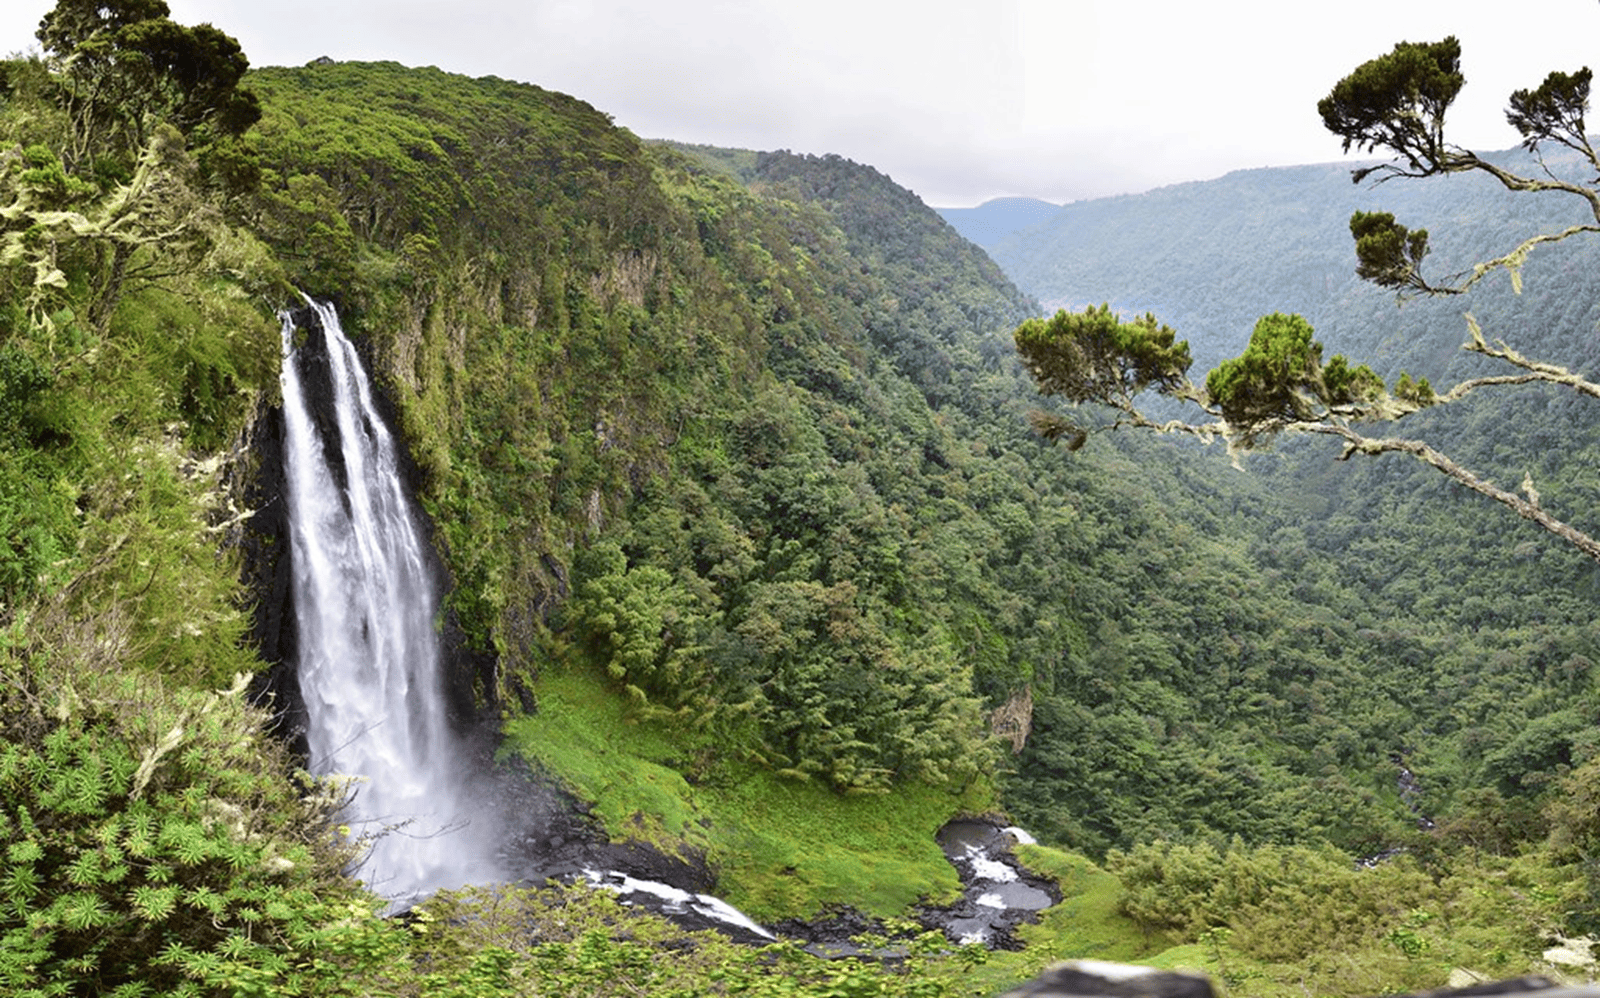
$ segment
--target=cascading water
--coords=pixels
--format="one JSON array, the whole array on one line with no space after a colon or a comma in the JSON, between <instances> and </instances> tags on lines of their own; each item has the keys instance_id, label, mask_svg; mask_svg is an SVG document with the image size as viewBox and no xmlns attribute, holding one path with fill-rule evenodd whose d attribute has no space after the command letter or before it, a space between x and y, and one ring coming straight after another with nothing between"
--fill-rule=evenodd
<instances>
[{"instance_id":1,"label":"cascading water","mask_svg":"<svg viewBox=\"0 0 1600 998\"><path fill-rule=\"evenodd\" d=\"M448 722L435 617L438 601L418 517L402 483L395 441L373 404L370 383L331 306L311 303L325 341L327 387L333 416L321 430L308 402L307 380L315 377L294 345L295 324L284 316L282 376L294 600L298 629L297 674L307 712L309 749L313 773L353 778L353 795L341 819L368 850L357 873L373 890L401 904L438 889L500 879L492 858L494 837L481 820L474 826L463 751Z\"/></svg>"}]
</instances>

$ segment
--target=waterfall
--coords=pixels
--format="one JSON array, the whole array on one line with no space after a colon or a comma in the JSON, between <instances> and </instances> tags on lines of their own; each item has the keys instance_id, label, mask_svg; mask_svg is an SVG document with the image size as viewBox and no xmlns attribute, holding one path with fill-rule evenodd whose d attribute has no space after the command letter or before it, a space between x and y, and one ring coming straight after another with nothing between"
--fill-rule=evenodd
<instances>
[{"instance_id":1,"label":"waterfall","mask_svg":"<svg viewBox=\"0 0 1600 998\"><path fill-rule=\"evenodd\" d=\"M282 383L294 603L298 627L297 675L307 712L309 753L313 773L351 778L351 799L340 818L366 852L357 873L373 890L399 905L440 888L498 879L492 859L494 837L481 818L475 825L463 749L448 722L436 620L438 601L426 540L401 478L396 441L373 404L371 384L331 305L311 303L325 340L326 365L309 363L294 346L295 326L284 315ZM325 392L330 402L313 408L307 394Z\"/></svg>"}]
</instances>

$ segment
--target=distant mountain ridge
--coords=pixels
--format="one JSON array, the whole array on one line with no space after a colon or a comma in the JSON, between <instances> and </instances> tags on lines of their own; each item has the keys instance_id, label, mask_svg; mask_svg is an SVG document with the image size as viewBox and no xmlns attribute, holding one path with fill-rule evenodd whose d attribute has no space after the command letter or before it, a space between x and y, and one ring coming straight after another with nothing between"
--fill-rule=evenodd
<instances>
[{"instance_id":1,"label":"distant mountain ridge","mask_svg":"<svg viewBox=\"0 0 1600 998\"><path fill-rule=\"evenodd\" d=\"M1062 210L1060 205L1031 197L1003 197L989 200L974 208L933 208L939 215L965 238L988 251L1014 233L1044 223Z\"/></svg>"},{"instance_id":2,"label":"distant mountain ridge","mask_svg":"<svg viewBox=\"0 0 1600 998\"><path fill-rule=\"evenodd\" d=\"M1459 374L1470 361L1457 348L1466 335L1461 313L1471 310L1480 320L1513 323L1535 310L1560 309L1563 321L1543 324L1540 337L1561 340L1548 350L1537 341L1522 344L1568 364L1592 357L1591 348L1571 334L1600 320L1592 295L1566 294L1578 274L1596 272L1600 249L1594 240L1574 240L1535 249L1526 265L1527 295L1518 298L1505 277L1495 274L1465 297L1412 301L1397 310L1393 294L1357 279L1348 221L1353 210L1391 211L1402 224L1430 229L1433 251L1424 267L1433 274L1445 275L1507 252L1523 237L1585 221L1586 209L1575 200L1510 194L1486 176L1459 175L1371 186L1351 184L1347 162L1236 171L1213 180L1182 183L1144 193L1070 203L1035 228L1015 230L987 249L1013 281L1051 310L1106 302L1126 312L1153 311L1190 341L1201 369L1242 350L1256 317L1275 311L1303 313L1331 352L1354 353L1390 369ZM1488 155L1527 172L1538 172L1526 155L1516 150Z\"/></svg>"}]
</instances>

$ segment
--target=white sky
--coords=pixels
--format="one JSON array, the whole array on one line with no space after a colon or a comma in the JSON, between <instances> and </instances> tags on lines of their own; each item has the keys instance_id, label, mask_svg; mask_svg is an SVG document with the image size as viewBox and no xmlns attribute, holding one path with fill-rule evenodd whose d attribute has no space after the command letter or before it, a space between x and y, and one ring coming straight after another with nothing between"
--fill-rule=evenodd
<instances>
[{"instance_id":1,"label":"white sky","mask_svg":"<svg viewBox=\"0 0 1600 998\"><path fill-rule=\"evenodd\" d=\"M181 24L209 22L239 39L253 65L299 65L324 54L336 59L384 60L531 82L584 99L639 135L746 148L837 154L873 165L936 206L964 206L1015 193L1061 202L1215 177L1234 169L1340 159L1339 142L1322 129L1314 105L1342 75L1398 42L1460 37L1467 84L1450 117L1454 142L1482 150L1508 148L1519 140L1502 115L1510 91L1539 85L1547 71L1600 63L1600 4L1593 0L1397 0L1370 6L1279 0L577 0L167 0ZM0 52L26 49L49 0L6 0L0 13Z\"/></svg>"}]
</instances>

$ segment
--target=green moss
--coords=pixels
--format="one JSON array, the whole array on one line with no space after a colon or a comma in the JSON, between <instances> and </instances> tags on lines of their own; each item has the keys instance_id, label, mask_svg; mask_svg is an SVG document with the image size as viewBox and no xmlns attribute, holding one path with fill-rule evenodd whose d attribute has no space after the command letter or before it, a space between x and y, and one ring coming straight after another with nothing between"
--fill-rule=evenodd
<instances>
[{"instance_id":1,"label":"green moss","mask_svg":"<svg viewBox=\"0 0 1600 998\"><path fill-rule=\"evenodd\" d=\"M545 677L538 685L539 709L535 715L514 720L506 728L510 750L557 776L591 805L614 839L642 841L668 853L681 855L687 850L704 851L708 845L694 791L680 773L656 760L671 757L674 745L661 731L628 722L622 702L588 677L563 672Z\"/></svg>"},{"instance_id":2,"label":"green moss","mask_svg":"<svg viewBox=\"0 0 1600 998\"><path fill-rule=\"evenodd\" d=\"M714 855L729 899L759 918L814 913L823 904L851 904L878 915L895 915L919 900L950 901L959 888L958 878L933 838L939 827L966 806L984 800L975 787L963 796L923 785L909 785L890 795L842 795L814 782L796 783L753 765L727 765L709 796L714 802L718 848Z\"/></svg>"},{"instance_id":3,"label":"green moss","mask_svg":"<svg viewBox=\"0 0 1600 998\"><path fill-rule=\"evenodd\" d=\"M589 802L614 838L646 841L668 852L702 851L719 876L718 892L758 920L811 915L824 905L848 903L876 915L898 915L919 899L948 900L958 888L956 874L933 839L938 828L956 813L989 805L993 790L977 783L960 793L916 784L890 795L845 795L816 783L787 780L754 763L723 756L713 741L631 719L624 702L596 677L575 671L551 670L538 683L539 711L508 724L510 750L556 775Z\"/></svg>"}]
</instances>

